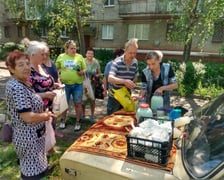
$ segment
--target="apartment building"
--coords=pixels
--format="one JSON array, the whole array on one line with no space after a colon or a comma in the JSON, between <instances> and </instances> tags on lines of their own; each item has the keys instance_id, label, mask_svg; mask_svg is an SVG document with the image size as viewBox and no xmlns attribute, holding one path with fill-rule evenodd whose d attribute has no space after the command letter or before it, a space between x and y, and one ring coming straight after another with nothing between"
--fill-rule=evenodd
<instances>
[{"instance_id":1,"label":"apartment building","mask_svg":"<svg viewBox=\"0 0 224 180\"><path fill-rule=\"evenodd\" d=\"M90 37L90 45L96 48L112 48L123 47L125 42L130 38L135 37L139 39L139 53L144 53L149 50L158 49L162 50L167 57L178 56L182 56L183 44L176 42L168 42L167 37L167 33L172 27L171 20L171 9L176 8L177 13L181 13L181 7L173 7L174 5L172 1L166 0L107 0L104 4L102 0L95 0L91 2L93 19L89 21L91 28L93 28L95 32L94 36ZM224 27L222 22L222 26L217 23L215 34L206 41L202 54L195 41L193 42L192 49L192 56L196 59L203 57L202 59L211 58L219 58L218 53L222 45L224 38L223 39Z\"/></svg>"},{"instance_id":2,"label":"apartment building","mask_svg":"<svg viewBox=\"0 0 224 180\"><path fill-rule=\"evenodd\" d=\"M183 44L176 42L169 42L167 39L167 33L172 29L172 24L170 20L172 15L170 10L176 8L177 12L181 13L181 8L177 7L173 7L172 1L168 0L108 0L104 1L100 0L91 0L91 13L92 17L84 28L84 32L86 47L103 48L113 49L120 47L124 47L125 42L129 39L135 37L139 39L139 54L144 54L149 50L158 49L162 50L166 57L181 56L183 49ZM31 39L39 39L44 38L44 35L38 37L33 33L31 24L32 18L28 16L30 15L26 10L25 19L18 22L18 15L8 13L7 9L4 9L3 3L0 3L0 44L7 42L14 42L19 43L22 38L27 37ZM203 59L217 58L219 59L218 53L224 41L224 23L222 22L216 24L215 30L215 34L206 41L202 54L200 49L195 42L193 42L192 49L192 56L196 59L203 57ZM19 5L25 7L27 0L21 0ZM72 37L68 34L65 39L64 35L63 37L65 40Z\"/></svg>"}]
</instances>

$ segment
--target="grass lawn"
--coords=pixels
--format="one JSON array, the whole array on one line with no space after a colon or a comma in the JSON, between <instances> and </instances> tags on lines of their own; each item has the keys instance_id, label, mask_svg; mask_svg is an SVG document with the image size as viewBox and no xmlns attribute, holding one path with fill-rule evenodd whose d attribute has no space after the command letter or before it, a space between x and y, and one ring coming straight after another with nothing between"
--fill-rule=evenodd
<instances>
[{"instance_id":1,"label":"grass lawn","mask_svg":"<svg viewBox=\"0 0 224 180\"><path fill-rule=\"evenodd\" d=\"M55 148L58 152L53 154L49 157L48 161L50 165L55 165L54 171L47 177L43 179L49 179L58 180L62 179L61 176L60 168L59 163L60 158L65 150L84 132L93 124L87 120L82 121L82 128L80 131L76 132L73 131L74 126L75 122L75 118L69 117L69 118L66 123L66 129L61 130L57 130L60 132L65 136L62 138L56 138L57 142L56 143ZM14 149L14 145L11 143L3 143L0 139L0 179L3 180L16 180L20 179L20 169L18 163L17 156ZM4 101L0 101L0 107L1 111L6 108L5 107ZM1 126L0 129L1 131Z\"/></svg>"}]
</instances>

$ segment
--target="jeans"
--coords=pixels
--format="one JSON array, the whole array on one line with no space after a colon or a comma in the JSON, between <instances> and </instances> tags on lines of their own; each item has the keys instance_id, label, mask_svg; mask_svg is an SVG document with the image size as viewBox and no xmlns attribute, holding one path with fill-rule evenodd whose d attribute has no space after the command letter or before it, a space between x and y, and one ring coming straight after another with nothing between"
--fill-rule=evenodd
<instances>
[{"instance_id":1,"label":"jeans","mask_svg":"<svg viewBox=\"0 0 224 180\"><path fill-rule=\"evenodd\" d=\"M121 105L114 97L108 96L107 111L107 115L110 115L119 110L123 108Z\"/></svg>"}]
</instances>

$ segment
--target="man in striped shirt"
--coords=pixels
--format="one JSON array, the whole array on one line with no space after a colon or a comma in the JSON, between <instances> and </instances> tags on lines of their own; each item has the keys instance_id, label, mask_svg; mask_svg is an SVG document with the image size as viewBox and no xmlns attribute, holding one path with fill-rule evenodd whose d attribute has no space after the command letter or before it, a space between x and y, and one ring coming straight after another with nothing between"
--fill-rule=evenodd
<instances>
[{"instance_id":1,"label":"man in striped shirt","mask_svg":"<svg viewBox=\"0 0 224 180\"><path fill-rule=\"evenodd\" d=\"M124 54L113 61L109 74L108 80L109 84L110 82L108 92L109 90L107 109L107 114L109 115L123 108L122 107L121 105L113 96L112 89L118 89L124 86L126 86L128 90L134 89L136 85L135 83L137 80L139 74L138 69L138 62L136 58L137 50L138 48L137 39L133 38L128 41L125 45L125 47Z\"/></svg>"}]
</instances>

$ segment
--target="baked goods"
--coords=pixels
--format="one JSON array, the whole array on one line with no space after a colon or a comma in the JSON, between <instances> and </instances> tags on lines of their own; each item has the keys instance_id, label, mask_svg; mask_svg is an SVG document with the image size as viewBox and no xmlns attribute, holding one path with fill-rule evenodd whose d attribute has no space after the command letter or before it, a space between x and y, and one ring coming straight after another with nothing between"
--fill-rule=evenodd
<instances>
[{"instance_id":1,"label":"baked goods","mask_svg":"<svg viewBox=\"0 0 224 180\"><path fill-rule=\"evenodd\" d=\"M112 146L115 148L122 149L126 149L127 147L126 139L124 138L118 138L116 139L112 142Z\"/></svg>"},{"instance_id":2,"label":"baked goods","mask_svg":"<svg viewBox=\"0 0 224 180\"><path fill-rule=\"evenodd\" d=\"M130 116L120 115L113 115L115 116L111 116L106 119L105 119L103 123L107 126L113 127L114 128L118 128L118 129L122 128L126 126L131 126L131 123L134 122L135 118L134 120L134 117Z\"/></svg>"}]
</instances>

